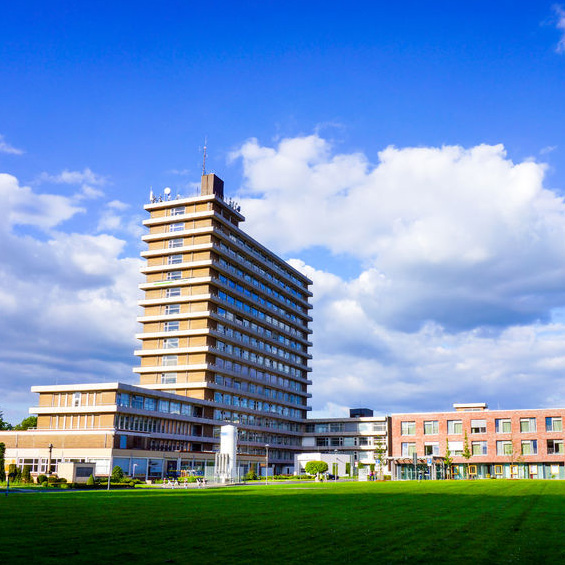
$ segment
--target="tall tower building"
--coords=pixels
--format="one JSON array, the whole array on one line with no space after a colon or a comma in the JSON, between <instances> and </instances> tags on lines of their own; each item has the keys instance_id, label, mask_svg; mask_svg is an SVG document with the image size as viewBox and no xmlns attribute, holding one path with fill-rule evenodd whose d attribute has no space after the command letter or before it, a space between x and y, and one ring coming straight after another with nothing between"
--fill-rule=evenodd
<instances>
[{"instance_id":1,"label":"tall tower building","mask_svg":"<svg viewBox=\"0 0 565 565\"><path fill-rule=\"evenodd\" d=\"M145 293L140 305L145 313L139 318L144 330L136 336L142 341L142 348L134 353L141 358L141 365L133 370L140 375L140 386L209 401L203 415L211 424L203 423L203 435L219 434L220 424L233 423L238 426L240 452L258 455L265 454L268 445L269 464L279 473L292 466L294 453L300 450L302 430L308 407L309 339L310 280L242 231L238 225L245 220L236 204L224 200L223 181L212 174L202 176L200 196L172 199L167 194L145 206L151 217L143 222L150 230L143 238L149 249L141 254L148 261L142 271L147 277L141 288Z\"/></svg>"}]
</instances>

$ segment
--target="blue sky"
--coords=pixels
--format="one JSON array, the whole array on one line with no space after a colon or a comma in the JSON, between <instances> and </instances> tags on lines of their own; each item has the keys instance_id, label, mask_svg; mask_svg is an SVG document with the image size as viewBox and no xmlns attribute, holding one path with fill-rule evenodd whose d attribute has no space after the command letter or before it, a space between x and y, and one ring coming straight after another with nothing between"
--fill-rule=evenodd
<instances>
[{"instance_id":1,"label":"blue sky","mask_svg":"<svg viewBox=\"0 0 565 565\"><path fill-rule=\"evenodd\" d=\"M563 340L565 315L564 233L565 147L565 7L551 2L396 3L327 2L188 2L91 4L23 2L4 7L0 27L0 186L3 200L0 257L0 410L16 422L35 401L30 385L105 380L135 381L133 356L142 211L149 191L169 186L181 194L192 194L200 175L203 139L208 137L208 168L226 180L227 191L241 201L248 231L308 273L315 280L313 406L316 413L341 414L347 406L369 405L380 412L448 408L451 402L488 401L492 407L565 405Z\"/></svg>"}]
</instances>

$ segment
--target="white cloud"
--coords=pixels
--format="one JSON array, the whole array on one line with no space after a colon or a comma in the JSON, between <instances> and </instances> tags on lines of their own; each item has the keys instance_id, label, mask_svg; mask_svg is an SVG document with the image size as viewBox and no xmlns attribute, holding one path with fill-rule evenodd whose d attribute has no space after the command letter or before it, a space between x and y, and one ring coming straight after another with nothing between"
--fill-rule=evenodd
<instances>
[{"instance_id":1,"label":"white cloud","mask_svg":"<svg viewBox=\"0 0 565 565\"><path fill-rule=\"evenodd\" d=\"M0 210L1 223L0 230L9 228L16 225L29 225L44 229L53 228L78 213L85 212L83 208L77 207L69 198L58 195L34 193L30 187L21 186L16 178L11 175L0 173L0 199L2 203Z\"/></svg>"},{"instance_id":2,"label":"white cloud","mask_svg":"<svg viewBox=\"0 0 565 565\"><path fill-rule=\"evenodd\" d=\"M4 345L0 353L0 387L6 392L1 403L5 413L15 422L25 415L26 407L36 400L28 391L33 384L47 384L117 380L134 382L131 368L135 363L133 352L135 346L137 285L140 281L140 259L123 257L126 241L105 233L94 235L64 232L61 226L64 221L86 209L75 206L73 198L52 194L35 194L30 187L22 187L14 176L2 174L0 178L1 219L0 226L0 340ZM20 230L19 225L47 231L37 238L32 230Z\"/></svg>"},{"instance_id":3,"label":"white cloud","mask_svg":"<svg viewBox=\"0 0 565 565\"><path fill-rule=\"evenodd\" d=\"M138 215L126 214L125 212L130 208L129 204L116 200L107 203L100 217L97 228L98 232L108 231L108 232L125 234L131 237L138 241L144 233L142 222L142 218Z\"/></svg>"},{"instance_id":4,"label":"white cloud","mask_svg":"<svg viewBox=\"0 0 565 565\"><path fill-rule=\"evenodd\" d=\"M556 27L561 33L561 37L556 47L556 53L565 53L565 11L561 5L556 5L553 7L556 18Z\"/></svg>"},{"instance_id":5,"label":"white cloud","mask_svg":"<svg viewBox=\"0 0 565 565\"><path fill-rule=\"evenodd\" d=\"M65 169L61 173L54 175L45 172L38 176L38 182L48 182L56 184L66 184L75 185L84 184L98 186L104 186L109 181L106 177L96 174L90 168L86 168L82 171L72 171Z\"/></svg>"},{"instance_id":6,"label":"white cloud","mask_svg":"<svg viewBox=\"0 0 565 565\"><path fill-rule=\"evenodd\" d=\"M3 135L0 135L0 153L10 154L17 155L21 155L25 152L23 150L16 148L12 146L7 142L5 140Z\"/></svg>"},{"instance_id":7,"label":"white cloud","mask_svg":"<svg viewBox=\"0 0 565 565\"><path fill-rule=\"evenodd\" d=\"M335 257L357 257L361 266L358 275L349 280L296 259L289 261L314 281L314 319L313 402L316 409L339 399L340 405L373 407L378 411L449 408L450 402L484 400L510 407L565 403L565 391L560 370L563 359L560 344L565 336L565 324L549 322L565 303L565 208L562 198L543 187L546 165L530 160L512 163L502 146L385 148L373 166L363 154L337 154L328 142L316 136L282 140L276 147L264 147L250 139L233 157L242 159L245 178L240 194L248 230L261 242L287 254L322 248Z\"/></svg>"}]
</instances>

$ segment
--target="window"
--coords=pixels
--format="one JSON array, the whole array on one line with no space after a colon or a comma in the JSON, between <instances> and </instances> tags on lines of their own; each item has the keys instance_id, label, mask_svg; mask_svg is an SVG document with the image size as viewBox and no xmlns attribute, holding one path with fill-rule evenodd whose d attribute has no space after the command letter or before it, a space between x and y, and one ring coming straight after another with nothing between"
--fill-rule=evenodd
<instances>
[{"instance_id":1,"label":"window","mask_svg":"<svg viewBox=\"0 0 565 565\"><path fill-rule=\"evenodd\" d=\"M173 384L177 382L177 374L175 373L161 373L161 384L165 385L169 385Z\"/></svg>"},{"instance_id":2,"label":"window","mask_svg":"<svg viewBox=\"0 0 565 565\"><path fill-rule=\"evenodd\" d=\"M536 418L521 418L520 421L520 432L524 433L531 432L536 432Z\"/></svg>"},{"instance_id":3,"label":"window","mask_svg":"<svg viewBox=\"0 0 565 565\"><path fill-rule=\"evenodd\" d=\"M495 475L502 475L503 473L503 466L501 465L495 465Z\"/></svg>"},{"instance_id":4,"label":"window","mask_svg":"<svg viewBox=\"0 0 565 565\"><path fill-rule=\"evenodd\" d=\"M179 338L167 338L163 340L163 348L166 349L171 349L178 348L179 346Z\"/></svg>"},{"instance_id":5,"label":"window","mask_svg":"<svg viewBox=\"0 0 565 565\"><path fill-rule=\"evenodd\" d=\"M127 407L131 406L130 405L130 395L127 393L118 393L116 402L118 406Z\"/></svg>"},{"instance_id":6,"label":"window","mask_svg":"<svg viewBox=\"0 0 565 565\"><path fill-rule=\"evenodd\" d=\"M179 207L177 207L171 208L170 215L172 216L176 216L181 215L185 213L185 207L183 206Z\"/></svg>"},{"instance_id":7,"label":"window","mask_svg":"<svg viewBox=\"0 0 565 565\"><path fill-rule=\"evenodd\" d=\"M182 279L182 271L171 271L167 272L166 280L178 280Z\"/></svg>"},{"instance_id":8,"label":"window","mask_svg":"<svg viewBox=\"0 0 565 565\"><path fill-rule=\"evenodd\" d=\"M168 264L179 264L183 262L183 258L182 254L173 254L168 257Z\"/></svg>"},{"instance_id":9,"label":"window","mask_svg":"<svg viewBox=\"0 0 565 565\"><path fill-rule=\"evenodd\" d=\"M486 433L487 429L486 428L486 420L471 420L471 434L477 434Z\"/></svg>"},{"instance_id":10,"label":"window","mask_svg":"<svg viewBox=\"0 0 565 565\"><path fill-rule=\"evenodd\" d=\"M171 401L170 404L170 413L175 414L180 414L180 402L175 402Z\"/></svg>"},{"instance_id":11,"label":"window","mask_svg":"<svg viewBox=\"0 0 565 565\"><path fill-rule=\"evenodd\" d=\"M512 455L513 451L513 448L512 441L504 440L502 441L497 441L496 444L496 452L498 456L505 456Z\"/></svg>"},{"instance_id":12,"label":"window","mask_svg":"<svg viewBox=\"0 0 565 565\"><path fill-rule=\"evenodd\" d=\"M564 441L562 440L547 440L547 453L550 454L563 454L565 453L564 446Z\"/></svg>"},{"instance_id":13,"label":"window","mask_svg":"<svg viewBox=\"0 0 565 565\"><path fill-rule=\"evenodd\" d=\"M477 466L475 465L469 465L469 476L470 474L472 476L477 475Z\"/></svg>"},{"instance_id":14,"label":"window","mask_svg":"<svg viewBox=\"0 0 565 565\"><path fill-rule=\"evenodd\" d=\"M462 434L463 432L462 425L462 421L460 420L448 420L448 434Z\"/></svg>"},{"instance_id":15,"label":"window","mask_svg":"<svg viewBox=\"0 0 565 565\"><path fill-rule=\"evenodd\" d=\"M180 322L178 321L171 321L169 322L165 322L163 328L165 332L179 331L180 327Z\"/></svg>"},{"instance_id":16,"label":"window","mask_svg":"<svg viewBox=\"0 0 565 565\"><path fill-rule=\"evenodd\" d=\"M184 223L172 223L174 224L170 224L169 229L170 232L174 232L183 231L184 229Z\"/></svg>"},{"instance_id":17,"label":"window","mask_svg":"<svg viewBox=\"0 0 565 565\"><path fill-rule=\"evenodd\" d=\"M426 443L424 447L424 455L429 456L439 456L439 443Z\"/></svg>"},{"instance_id":18,"label":"window","mask_svg":"<svg viewBox=\"0 0 565 565\"><path fill-rule=\"evenodd\" d=\"M559 432L563 431L562 422L562 418L560 417L546 417L546 431L551 432Z\"/></svg>"},{"instance_id":19,"label":"window","mask_svg":"<svg viewBox=\"0 0 565 565\"><path fill-rule=\"evenodd\" d=\"M472 455L476 455L480 456L483 455L487 455L487 442L485 441L473 441L471 445L471 447Z\"/></svg>"},{"instance_id":20,"label":"window","mask_svg":"<svg viewBox=\"0 0 565 565\"><path fill-rule=\"evenodd\" d=\"M427 435L437 435L439 432L439 422L437 421L424 421L424 434Z\"/></svg>"},{"instance_id":21,"label":"window","mask_svg":"<svg viewBox=\"0 0 565 565\"><path fill-rule=\"evenodd\" d=\"M181 295L181 288L179 287L172 287L166 289L165 297L168 298L177 297Z\"/></svg>"},{"instance_id":22,"label":"window","mask_svg":"<svg viewBox=\"0 0 565 565\"><path fill-rule=\"evenodd\" d=\"M143 396L137 395L133 395L132 398L131 406L132 408L143 409L143 403L144 399Z\"/></svg>"},{"instance_id":23,"label":"window","mask_svg":"<svg viewBox=\"0 0 565 565\"><path fill-rule=\"evenodd\" d=\"M81 392L75 392L73 395L73 407L79 407L81 404Z\"/></svg>"},{"instance_id":24,"label":"window","mask_svg":"<svg viewBox=\"0 0 565 565\"><path fill-rule=\"evenodd\" d=\"M401 443L402 456L405 457L412 457L416 452L416 444L414 443Z\"/></svg>"},{"instance_id":25,"label":"window","mask_svg":"<svg viewBox=\"0 0 565 565\"><path fill-rule=\"evenodd\" d=\"M156 409L157 403L155 398L147 397L146 397L144 401L144 406L145 410L151 411L155 411Z\"/></svg>"},{"instance_id":26,"label":"window","mask_svg":"<svg viewBox=\"0 0 565 565\"><path fill-rule=\"evenodd\" d=\"M524 455L533 455L537 454L537 440L525 440L521 442L521 454Z\"/></svg>"},{"instance_id":27,"label":"window","mask_svg":"<svg viewBox=\"0 0 565 565\"><path fill-rule=\"evenodd\" d=\"M168 413L169 411L169 401L165 400L159 400L158 403L158 410L159 412Z\"/></svg>"},{"instance_id":28,"label":"window","mask_svg":"<svg viewBox=\"0 0 565 565\"><path fill-rule=\"evenodd\" d=\"M180 304L172 304L165 306L165 315L179 314L180 312Z\"/></svg>"},{"instance_id":29,"label":"window","mask_svg":"<svg viewBox=\"0 0 565 565\"><path fill-rule=\"evenodd\" d=\"M495 422L495 429L496 433L511 433L512 429L511 424L511 420L509 419L496 419Z\"/></svg>"},{"instance_id":30,"label":"window","mask_svg":"<svg viewBox=\"0 0 565 565\"><path fill-rule=\"evenodd\" d=\"M183 240L184 239L180 238L169 239L168 246L170 248L178 248L183 246Z\"/></svg>"},{"instance_id":31,"label":"window","mask_svg":"<svg viewBox=\"0 0 565 565\"><path fill-rule=\"evenodd\" d=\"M415 435L415 422L411 421L412 422L401 422L401 435Z\"/></svg>"},{"instance_id":32,"label":"window","mask_svg":"<svg viewBox=\"0 0 565 565\"><path fill-rule=\"evenodd\" d=\"M164 355L162 358L162 365L165 366L174 366L178 364L178 356L176 355Z\"/></svg>"}]
</instances>

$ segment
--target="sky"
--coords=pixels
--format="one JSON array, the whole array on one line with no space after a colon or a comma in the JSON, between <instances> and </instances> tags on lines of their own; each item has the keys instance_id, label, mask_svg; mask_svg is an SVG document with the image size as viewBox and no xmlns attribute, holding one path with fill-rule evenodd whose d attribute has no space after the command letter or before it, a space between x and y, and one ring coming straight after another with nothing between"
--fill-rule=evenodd
<instances>
[{"instance_id":1,"label":"sky","mask_svg":"<svg viewBox=\"0 0 565 565\"><path fill-rule=\"evenodd\" d=\"M30 386L91 382L135 382L135 355L144 210L151 189L158 194L167 186L182 196L194 195L202 171L203 145L207 145L206 169L225 179L227 196L238 200L247 219L242 228L313 279L312 416L345 416L349 407L370 407L378 414L449 409L454 402L487 402L491 408L533 408L565 405L565 5L546 1L406 2L217 2L21 2L4 3L0 22L0 409L6 420L17 424L37 401Z\"/></svg>"}]
</instances>

